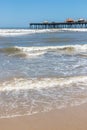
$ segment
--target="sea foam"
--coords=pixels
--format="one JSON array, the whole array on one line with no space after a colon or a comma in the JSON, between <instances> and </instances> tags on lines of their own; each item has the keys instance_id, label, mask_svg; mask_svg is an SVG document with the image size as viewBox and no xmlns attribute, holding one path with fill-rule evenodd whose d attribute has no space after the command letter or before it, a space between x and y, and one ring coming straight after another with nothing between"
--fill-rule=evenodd
<instances>
[{"instance_id":1,"label":"sea foam","mask_svg":"<svg viewBox=\"0 0 87 130\"><path fill-rule=\"evenodd\" d=\"M78 54L85 53L84 55L86 55L87 51L87 44L80 45L76 44L78 45L72 45L58 46L52 46L38 47L21 47L15 46L16 49L18 49L24 53L28 56L32 56L30 57L35 56L37 56L42 55L48 52L56 52L60 54L70 54L70 55L74 54Z\"/></svg>"},{"instance_id":2,"label":"sea foam","mask_svg":"<svg viewBox=\"0 0 87 130\"><path fill-rule=\"evenodd\" d=\"M75 77L77 76L73 77L59 78L37 78L25 79L21 78L17 79L19 78L16 79L16 78L12 80L8 81L7 81L0 83L0 91L5 91L9 90L7 91L16 90L20 90L25 89L23 90L30 89L42 89L47 88L49 89L55 87L69 87L74 85L78 86L80 83L80 87L82 84L82 86L85 85L86 87L87 83L87 76L79 76ZM82 90L84 88L83 86Z\"/></svg>"},{"instance_id":3,"label":"sea foam","mask_svg":"<svg viewBox=\"0 0 87 130\"><path fill-rule=\"evenodd\" d=\"M5 53L9 55L10 56L23 56L29 58L37 57L43 55L47 53L51 53L49 52L54 53L55 53L55 52L60 55L61 54L78 55L76 54L79 54L81 56L87 56L87 44L83 44L81 45L75 44L77 45L71 45L57 46L52 46L38 47L29 47L15 46L7 48L0 48L0 52L3 53Z\"/></svg>"},{"instance_id":4,"label":"sea foam","mask_svg":"<svg viewBox=\"0 0 87 130\"><path fill-rule=\"evenodd\" d=\"M0 97L1 95L0 102L0 118L10 118L18 116L29 115L30 115L42 112L47 112L51 110L58 109L60 109L69 105L72 106L79 105L87 102L87 87L86 89L87 83L87 76L80 76L76 77L58 78L57 77L53 78L52 77L46 78L41 78L25 79L21 78L19 79L15 79L7 81L0 83Z\"/></svg>"},{"instance_id":5,"label":"sea foam","mask_svg":"<svg viewBox=\"0 0 87 130\"><path fill-rule=\"evenodd\" d=\"M42 33L55 32L61 32L68 31L81 32L87 32L87 29L83 28L82 29L80 28L77 29L73 28L65 28L61 29L0 29L0 36L15 36L26 35L38 33Z\"/></svg>"}]
</instances>

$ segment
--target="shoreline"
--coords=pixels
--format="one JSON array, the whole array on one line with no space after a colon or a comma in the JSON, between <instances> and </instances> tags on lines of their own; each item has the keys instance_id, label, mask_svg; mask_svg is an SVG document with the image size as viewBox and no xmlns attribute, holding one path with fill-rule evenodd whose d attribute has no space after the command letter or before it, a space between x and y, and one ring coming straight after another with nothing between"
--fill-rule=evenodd
<instances>
[{"instance_id":1,"label":"shoreline","mask_svg":"<svg viewBox=\"0 0 87 130\"><path fill-rule=\"evenodd\" d=\"M48 112L41 113L29 116L24 116L11 118L5 119L0 119L0 129L3 130L86 130L87 128L87 114L86 116L87 110L87 104L83 104L79 106L78 106L63 108L64 109L55 110Z\"/></svg>"}]
</instances>

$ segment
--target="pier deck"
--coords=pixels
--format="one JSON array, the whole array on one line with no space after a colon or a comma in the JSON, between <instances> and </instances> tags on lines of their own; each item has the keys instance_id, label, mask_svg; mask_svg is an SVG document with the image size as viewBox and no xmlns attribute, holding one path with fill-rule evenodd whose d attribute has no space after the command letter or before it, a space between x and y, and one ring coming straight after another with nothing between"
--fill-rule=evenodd
<instances>
[{"instance_id":1,"label":"pier deck","mask_svg":"<svg viewBox=\"0 0 87 130\"><path fill-rule=\"evenodd\" d=\"M50 22L46 23L30 23L30 29L51 29L64 28L87 28L87 21L85 22L54 22L48 23Z\"/></svg>"}]
</instances>

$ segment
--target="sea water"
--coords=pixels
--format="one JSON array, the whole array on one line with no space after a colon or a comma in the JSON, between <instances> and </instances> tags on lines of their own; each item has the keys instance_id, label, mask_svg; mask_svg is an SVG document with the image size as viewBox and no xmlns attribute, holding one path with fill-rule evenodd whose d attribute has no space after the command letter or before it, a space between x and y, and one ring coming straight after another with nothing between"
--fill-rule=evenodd
<instances>
[{"instance_id":1,"label":"sea water","mask_svg":"<svg viewBox=\"0 0 87 130\"><path fill-rule=\"evenodd\" d=\"M18 29L0 29L0 118L5 118L17 116L30 115L37 113L43 112L47 112L51 110L65 108L63 107L79 105L87 102L87 29L54 29L40 30Z\"/></svg>"}]
</instances>

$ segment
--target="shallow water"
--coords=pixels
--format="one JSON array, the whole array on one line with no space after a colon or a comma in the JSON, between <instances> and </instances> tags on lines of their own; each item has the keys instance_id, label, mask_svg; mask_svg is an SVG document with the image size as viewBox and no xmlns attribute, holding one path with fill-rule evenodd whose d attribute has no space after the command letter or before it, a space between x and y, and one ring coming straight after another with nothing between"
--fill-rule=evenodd
<instances>
[{"instance_id":1,"label":"shallow water","mask_svg":"<svg viewBox=\"0 0 87 130\"><path fill-rule=\"evenodd\" d=\"M63 107L78 105L87 102L87 31L82 29L78 30L37 30L19 29L21 30L15 29L1 29L0 32L0 118L12 117L16 116L29 115L54 109L59 109Z\"/></svg>"}]
</instances>

